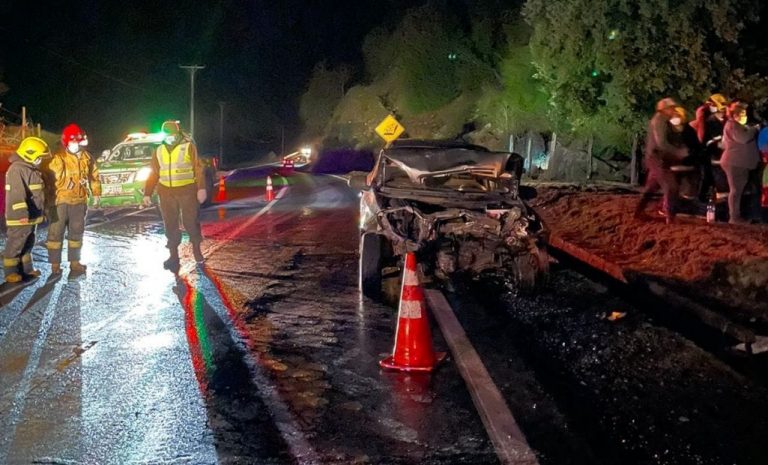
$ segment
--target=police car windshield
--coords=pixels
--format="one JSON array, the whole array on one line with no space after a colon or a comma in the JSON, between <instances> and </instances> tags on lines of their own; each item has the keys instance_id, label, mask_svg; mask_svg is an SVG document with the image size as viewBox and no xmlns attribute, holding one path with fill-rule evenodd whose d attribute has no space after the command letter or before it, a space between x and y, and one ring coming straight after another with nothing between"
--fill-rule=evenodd
<instances>
[{"instance_id":1,"label":"police car windshield","mask_svg":"<svg viewBox=\"0 0 768 465\"><path fill-rule=\"evenodd\" d=\"M153 153L157 144L146 143L142 144L132 144L120 146L114 149L110 157L109 161L134 161L151 159Z\"/></svg>"}]
</instances>

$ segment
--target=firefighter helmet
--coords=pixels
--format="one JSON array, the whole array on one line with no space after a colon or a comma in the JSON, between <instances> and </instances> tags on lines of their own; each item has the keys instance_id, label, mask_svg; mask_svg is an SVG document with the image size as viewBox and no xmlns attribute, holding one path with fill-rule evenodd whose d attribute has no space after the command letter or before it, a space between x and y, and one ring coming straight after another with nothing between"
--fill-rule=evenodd
<instances>
[{"instance_id":1,"label":"firefighter helmet","mask_svg":"<svg viewBox=\"0 0 768 465\"><path fill-rule=\"evenodd\" d=\"M62 136L62 142L65 147L71 142L75 142L81 145L87 145L87 137L84 131L77 125L73 123L68 125L63 129Z\"/></svg>"},{"instance_id":2,"label":"firefighter helmet","mask_svg":"<svg viewBox=\"0 0 768 465\"><path fill-rule=\"evenodd\" d=\"M726 97L721 94L717 93L710 96L708 102L717 108L717 111L723 111L728 103Z\"/></svg>"},{"instance_id":3,"label":"firefighter helmet","mask_svg":"<svg viewBox=\"0 0 768 465\"><path fill-rule=\"evenodd\" d=\"M34 164L39 164L42 158L50 155L49 147L45 141L37 137L28 137L23 139L19 147L15 152L25 161Z\"/></svg>"}]
</instances>

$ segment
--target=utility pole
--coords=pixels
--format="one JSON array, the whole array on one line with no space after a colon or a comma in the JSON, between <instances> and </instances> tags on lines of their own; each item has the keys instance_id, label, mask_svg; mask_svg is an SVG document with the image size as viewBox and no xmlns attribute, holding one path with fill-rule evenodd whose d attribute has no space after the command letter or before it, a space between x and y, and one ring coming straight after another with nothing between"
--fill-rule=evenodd
<instances>
[{"instance_id":1,"label":"utility pole","mask_svg":"<svg viewBox=\"0 0 768 465\"><path fill-rule=\"evenodd\" d=\"M206 68L204 65L180 65L179 68L185 69L189 72L191 81L190 92L190 136L193 137L194 135L194 113L195 79L195 75L196 71Z\"/></svg>"},{"instance_id":2,"label":"utility pole","mask_svg":"<svg viewBox=\"0 0 768 465\"><path fill-rule=\"evenodd\" d=\"M223 166L224 156L224 141L223 137L224 125L224 110L225 102L219 100L218 104L220 109L220 116L219 139L219 166Z\"/></svg>"},{"instance_id":3,"label":"utility pole","mask_svg":"<svg viewBox=\"0 0 768 465\"><path fill-rule=\"evenodd\" d=\"M26 128L27 124L26 111L26 107L22 105L22 114L21 133L21 137L23 140L26 136Z\"/></svg>"}]
</instances>

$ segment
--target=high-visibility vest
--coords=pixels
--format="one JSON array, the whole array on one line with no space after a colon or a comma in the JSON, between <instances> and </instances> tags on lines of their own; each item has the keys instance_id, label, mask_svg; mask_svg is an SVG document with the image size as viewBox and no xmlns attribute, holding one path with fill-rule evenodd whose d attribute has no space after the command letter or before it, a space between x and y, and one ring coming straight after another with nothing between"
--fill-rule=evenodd
<instances>
[{"instance_id":1,"label":"high-visibility vest","mask_svg":"<svg viewBox=\"0 0 768 465\"><path fill-rule=\"evenodd\" d=\"M182 143L177 146L170 152L165 144L161 144L158 148L156 154L159 165L159 181L163 186L170 187L181 187L195 183L195 177L193 161L189 152L190 143Z\"/></svg>"}]
</instances>

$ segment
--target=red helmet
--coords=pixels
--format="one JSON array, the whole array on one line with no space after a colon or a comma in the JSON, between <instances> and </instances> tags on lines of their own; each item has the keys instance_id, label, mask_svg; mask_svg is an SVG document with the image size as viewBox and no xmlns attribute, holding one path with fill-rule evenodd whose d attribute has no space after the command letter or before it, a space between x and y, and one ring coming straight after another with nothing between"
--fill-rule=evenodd
<instances>
[{"instance_id":1,"label":"red helmet","mask_svg":"<svg viewBox=\"0 0 768 465\"><path fill-rule=\"evenodd\" d=\"M68 125L63 129L62 136L62 142L64 146L71 142L77 142L78 144L85 145L83 142L87 142L87 136L83 130L80 127L73 123Z\"/></svg>"}]
</instances>

